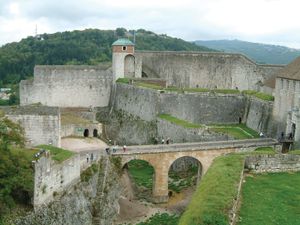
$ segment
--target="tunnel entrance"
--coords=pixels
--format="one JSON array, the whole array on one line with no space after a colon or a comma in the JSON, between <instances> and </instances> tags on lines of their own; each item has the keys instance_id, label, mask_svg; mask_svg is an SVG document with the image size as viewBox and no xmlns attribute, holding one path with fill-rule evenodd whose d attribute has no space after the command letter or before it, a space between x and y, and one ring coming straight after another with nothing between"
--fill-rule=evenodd
<instances>
[{"instance_id":1,"label":"tunnel entrance","mask_svg":"<svg viewBox=\"0 0 300 225\"><path fill-rule=\"evenodd\" d=\"M89 137L89 131L90 130L86 129L84 131L84 137Z\"/></svg>"},{"instance_id":2,"label":"tunnel entrance","mask_svg":"<svg viewBox=\"0 0 300 225\"><path fill-rule=\"evenodd\" d=\"M93 131L93 137L98 137L98 131L99 130L95 129Z\"/></svg>"}]
</instances>

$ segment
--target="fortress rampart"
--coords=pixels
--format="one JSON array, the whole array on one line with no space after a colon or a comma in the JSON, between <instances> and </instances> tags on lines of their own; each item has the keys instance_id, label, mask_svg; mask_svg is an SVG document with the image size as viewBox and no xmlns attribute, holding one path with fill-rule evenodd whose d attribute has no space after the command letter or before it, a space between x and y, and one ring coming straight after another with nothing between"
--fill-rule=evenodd
<instances>
[{"instance_id":1,"label":"fortress rampart","mask_svg":"<svg viewBox=\"0 0 300 225\"><path fill-rule=\"evenodd\" d=\"M238 123L240 120L249 127L259 132L261 131L265 134L272 136L274 135L273 128L272 109L273 111L273 102L265 101L252 97L241 94L223 94L211 92L203 93L180 93L168 92L162 93L156 90L117 83L117 91L114 108L117 110L123 110L128 113L137 116L146 121L151 121L156 120L158 114L170 114L180 119L200 124L225 124Z\"/></svg>"},{"instance_id":2,"label":"fortress rampart","mask_svg":"<svg viewBox=\"0 0 300 225\"><path fill-rule=\"evenodd\" d=\"M17 123L19 123L24 128L27 145L32 146L43 144L51 144L60 147L60 138L61 126L60 113L59 108L55 107L37 106L23 106L21 107L9 107L1 108L6 114L8 118Z\"/></svg>"},{"instance_id":3,"label":"fortress rampart","mask_svg":"<svg viewBox=\"0 0 300 225\"><path fill-rule=\"evenodd\" d=\"M36 66L34 72L34 80L21 81L20 86L20 105L27 105L35 103L40 103L47 106L70 107L103 107L108 105L109 101L112 83L112 72L110 68L98 66Z\"/></svg>"},{"instance_id":4,"label":"fortress rampart","mask_svg":"<svg viewBox=\"0 0 300 225\"><path fill-rule=\"evenodd\" d=\"M135 57L136 77L143 77L141 76L162 78L166 79L169 86L188 87L216 88L233 89L237 88L241 90L259 90L263 82L267 79L272 77L277 70L284 66L278 65L263 65L257 64L245 56L240 54L221 53L211 52L194 52L148 51L135 51Z\"/></svg>"}]
</instances>

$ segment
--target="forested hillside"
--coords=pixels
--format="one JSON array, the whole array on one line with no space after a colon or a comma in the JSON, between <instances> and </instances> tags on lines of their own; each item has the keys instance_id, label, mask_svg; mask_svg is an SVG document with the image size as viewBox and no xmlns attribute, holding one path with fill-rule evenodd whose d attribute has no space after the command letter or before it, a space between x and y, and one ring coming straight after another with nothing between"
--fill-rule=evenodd
<instances>
[{"instance_id":1,"label":"forested hillside","mask_svg":"<svg viewBox=\"0 0 300 225\"><path fill-rule=\"evenodd\" d=\"M21 79L25 79L33 75L33 71L34 65L43 64L51 65L72 64L87 64L94 65L100 62L111 61L111 44L120 37L128 37L133 40L132 30L130 32L123 28L119 28L115 30L107 30L89 29L82 31L77 31L48 34L43 34L36 37L29 37L24 39L17 43L6 44L0 48L0 87L5 86L9 86L13 84L17 84ZM180 39L169 37L165 35L158 35L152 32L140 29L136 31L136 49L141 50L164 50L211 51L209 48L198 46Z\"/></svg>"},{"instance_id":2,"label":"forested hillside","mask_svg":"<svg viewBox=\"0 0 300 225\"><path fill-rule=\"evenodd\" d=\"M236 53L241 53L247 56L253 60L259 63L266 64L288 64L297 57L300 56L300 49L294 49L282 46L265 44L248 42L239 40L212 40L210 41L195 41L195 43L201 46L206 46L206 47L215 49L220 51Z\"/></svg>"}]
</instances>

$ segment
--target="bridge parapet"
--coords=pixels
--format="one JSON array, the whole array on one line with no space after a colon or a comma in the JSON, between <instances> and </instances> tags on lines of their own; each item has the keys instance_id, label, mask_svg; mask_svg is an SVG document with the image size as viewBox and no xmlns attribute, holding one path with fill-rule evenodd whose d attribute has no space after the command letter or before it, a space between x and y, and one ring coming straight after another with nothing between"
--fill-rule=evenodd
<instances>
[{"instance_id":1,"label":"bridge parapet","mask_svg":"<svg viewBox=\"0 0 300 225\"><path fill-rule=\"evenodd\" d=\"M203 151L221 149L227 149L229 148L240 149L239 153L252 147L254 148L261 147L268 147L270 146L275 147L281 145L277 140L269 138L260 138L258 139L233 140L225 141L201 142L184 143L168 144L170 145L165 144L153 145L144 145L128 146L125 152L118 150L114 155L142 154L153 153L169 152L186 151Z\"/></svg>"}]
</instances>

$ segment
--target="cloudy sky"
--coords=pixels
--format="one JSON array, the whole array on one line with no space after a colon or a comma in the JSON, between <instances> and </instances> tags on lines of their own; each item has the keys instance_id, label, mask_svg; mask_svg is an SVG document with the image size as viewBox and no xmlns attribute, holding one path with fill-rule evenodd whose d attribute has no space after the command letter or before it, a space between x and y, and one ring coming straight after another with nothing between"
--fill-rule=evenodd
<instances>
[{"instance_id":1,"label":"cloudy sky","mask_svg":"<svg viewBox=\"0 0 300 225\"><path fill-rule=\"evenodd\" d=\"M59 31L90 28L107 29L114 29L118 27L123 27L129 29L136 29L141 28L153 31L160 34L164 34L189 40L239 39L249 41L283 45L300 49L300 0L294 0L71 0L0 0L0 46L6 43L13 42L35 34L36 24L38 33L53 33Z\"/></svg>"}]
</instances>

